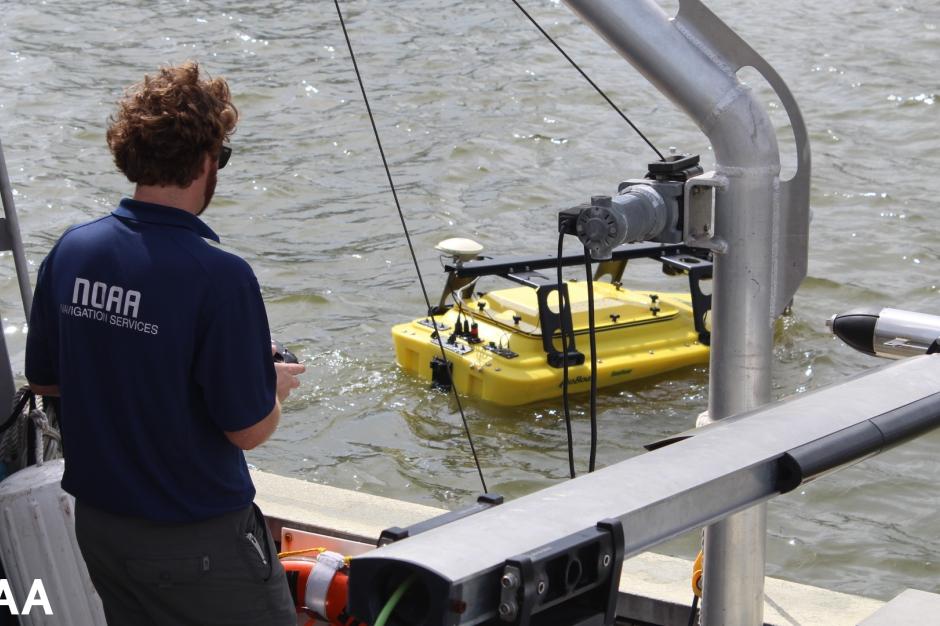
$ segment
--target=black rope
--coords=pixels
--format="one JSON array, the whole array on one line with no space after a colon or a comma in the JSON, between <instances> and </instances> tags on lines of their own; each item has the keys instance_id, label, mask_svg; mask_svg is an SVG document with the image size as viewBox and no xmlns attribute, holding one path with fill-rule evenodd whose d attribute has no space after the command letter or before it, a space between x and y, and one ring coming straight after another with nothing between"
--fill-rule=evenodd
<instances>
[{"instance_id":1,"label":"black rope","mask_svg":"<svg viewBox=\"0 0 940 626\"><path fill-rule=\"evenodd\" d=\"M434 315L430 315L431 305L411 239L404 214L400 203L384 150L359 69L340 6L338 0L334 0L335 7L337 12L367 111L390 187L418 278L423 296L435 331L437 331ZM484 492L488 492L478 457L475 449L466 417L452 375L451 384L465 431ZM437 339L444 362L448 363L444 346L439 332L437 332Z\"/></svg>"},{"instance_id":2,"label":"black rope","mask_svg":"<svg viewBox=\"0 0 940 626\"><path fill-rule=\"evenodd\" d=\"M661 161L665 161L665 157L655 146L606 94L581 68L522 6L517 0L511 0L515 5L546 38L604 99L630 126L657 155Z\"/></svg>"},{"instance_id":3,"label":"black rope","mask_svg":"<svg viewBox=\"0 0 940 626\"><path fill-rule=\"evenodd\" d=\"M584 248L588 303L588 315L591 359L590 414L590 443L589 472L595 471L597 448L597 355L595 329L595 311L592 266L592 262L588 247Z\"/></svg>"},{"instance_id":4,"label":"black rope","mask_svg":"<svg viewBox=\"0 0 940 626\"><path fill-rule=\"evenodd\" d=\"M13 425L16 420L22 413L28 401L32 403L32 408L35 408L35 394L27 387L23 389L22 388L23 394L17 401L10 416L0 427L0 436Z\"/></svg>"},{"instance_id":5,"label":"black rope","mask_svg":"<svg viewBox=\"0 0 940 626\"><path fill-rule=\"evenodd\" d=\"M567 302L565 295L562 275L564 232L559 232L557 266L557 297L561 331L563 378L562 382L563 392L563 406L567 437L567 443L570 479L576 477L574 462L573 440L571 419L569 405L568 347L564 313Z\"/></svg>"},{"instance_id":6,"label":"black rope","mask_svg":"<svg viewBox=\"0 0 940 626\"><path fill-rule=\"evenodd\" d=\"M698 595L694 595L689 617L688 626L694 626L695 621L697 614L697 610L699 598Z\"/></svg>"}]
</instances>

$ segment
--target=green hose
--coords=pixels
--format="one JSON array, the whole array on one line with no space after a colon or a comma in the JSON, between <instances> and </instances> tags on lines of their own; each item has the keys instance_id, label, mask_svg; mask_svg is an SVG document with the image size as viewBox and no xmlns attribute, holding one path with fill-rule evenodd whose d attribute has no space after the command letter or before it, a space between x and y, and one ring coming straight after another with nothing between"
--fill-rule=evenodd
<instances>
[{"instance_id":1,"label":"green hose","mask_svg":"<svg viewBox=\"0 0 940 626\"><path fill-rule=\"evenodd\" d=\"M391 614L401 599L401 598L413 582L416 576L412 573L396 590L389 599L379 614L373 626L385 626Z\"/></svg>"}]
</instances>

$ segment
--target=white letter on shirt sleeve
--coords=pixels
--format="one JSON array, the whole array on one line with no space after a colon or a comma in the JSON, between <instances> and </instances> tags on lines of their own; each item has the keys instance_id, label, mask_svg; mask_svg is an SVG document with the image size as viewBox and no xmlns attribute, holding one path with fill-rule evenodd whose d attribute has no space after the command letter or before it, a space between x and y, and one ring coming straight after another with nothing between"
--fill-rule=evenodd
<instances>
[{"instance_id":1,"label":"white letter on shirt sleeve","mask_svg":"<svg viewBox=\"0 0 940 626\"><path fill-rule=\"evenodd\" d=\"M94 308L103 309L105 305L105 298L107 289L107 285L101 282L95 282L92 287L91 303Z\"/></svg>"},{"instance_id":2,"label":"white letter on shirt sleeve","mask_svg":"<svg viewBox=\"0 0 940 626\"><path fill-rule=\"evenodd\" d=\"M138 309L141 295L139 291L129 290L126 293L123 315L127 317L130 312L131 317L136 319L138 315Z\"/></svg>"},{"instance_id":3,"label":"white letter on shirt sleeve","mask_svg":"<svg viewBox=\"0 0 940 626\"><path fill-rule=\"evenodd\" d=\"M114 311L119 313L121 309L121 305L123 294L123 288L116 286L111 286L109 289L105 310L109 312L112 310L112 305L114 305Z\"/></svg>"},{"instance_id":4,"label":"white letter on shirt sleeve","mask_svg":"<svg viewBox=\"0 0 940 626\"><path fill-rule=\"evenodd\" d=\"M88 304L88 294L90 285L89 280L78 277L76 277L73 290L72 304L79 304L79 294L81 294L81 304L84 306Z\"/></svg>"}]
</instances>

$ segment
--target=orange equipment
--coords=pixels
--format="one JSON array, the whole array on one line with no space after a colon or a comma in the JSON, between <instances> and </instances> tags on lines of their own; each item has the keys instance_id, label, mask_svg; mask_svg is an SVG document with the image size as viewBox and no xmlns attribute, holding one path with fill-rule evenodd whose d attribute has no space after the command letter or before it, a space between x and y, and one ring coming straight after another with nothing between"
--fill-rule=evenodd
<instances>
[{"instance_id":1,"label":"orange equipment","mask_svg":"<svg viewBox=\"0 0 940 626\"><path fill-rule=\"evenodd\" d=\"M348 568L345 558L339 553L328 551L320 551L316 556L285 556L280 559L285 569L290 590L299 614L304 614L310 618L305 622L297 621L305 626L359 626L361 622L350 616L346 612L348 593Z\"/></svg>"},{"instance_id":2,"label":"orange equipment","mask_svg":"<svg viewBox=\"0 0 940 626\"><path fill-rule=\"evenodd\" d=\"M703 565L703 560L704 554L702 550L700 550L693 565L693 570L691 582L694 595L701 599L703 591L702 584L704 566Z\"/></svg>"}]
</instances>

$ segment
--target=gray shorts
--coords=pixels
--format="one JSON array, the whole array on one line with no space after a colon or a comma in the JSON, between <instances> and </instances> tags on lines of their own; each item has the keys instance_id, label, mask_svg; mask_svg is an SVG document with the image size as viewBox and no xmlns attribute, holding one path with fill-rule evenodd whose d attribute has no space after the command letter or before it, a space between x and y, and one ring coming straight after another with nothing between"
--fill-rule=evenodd
<instances>
[{"instance_id":1,"label":"gray shorts","mask_svg":"<svg viewBox=\"0 0 940 626\"><path fill-rule=\"evenodd\" d=\"M188 524L164 524L114 515L76 502L76 535L93 583L102 600L109 626L237 626L296 626L297 619L283 568L277 558L275 544L258 510L254 506L205 521Z\"/></svg>"}]
</instances>

